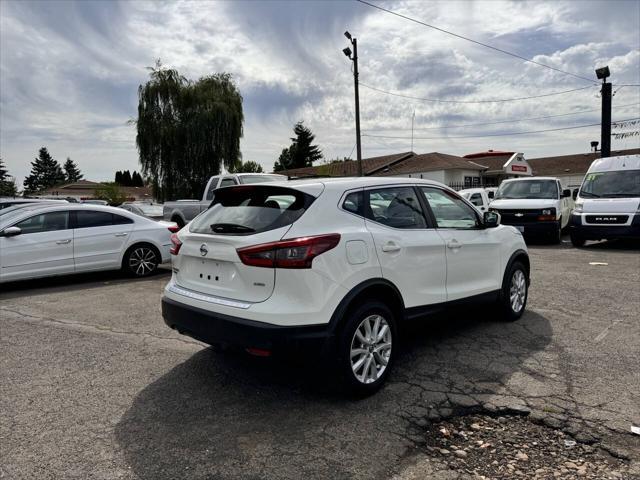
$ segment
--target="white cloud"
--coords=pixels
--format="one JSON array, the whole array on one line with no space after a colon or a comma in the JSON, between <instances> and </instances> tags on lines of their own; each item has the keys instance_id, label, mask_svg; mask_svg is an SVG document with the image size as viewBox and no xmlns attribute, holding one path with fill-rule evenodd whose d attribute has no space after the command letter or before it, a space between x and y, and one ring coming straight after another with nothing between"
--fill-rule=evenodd
<instances>
[{"instance_id":1,"label":"white cloud","mask_svg":"<svg viewBox=\"0 0 640 480\"><path fill-rule=\"evenodd\" d=\"M46 144L59 160L71 155L90 179L110 179L115 169L138 169L134 129L125 123L137 113L137 86L148 78L145 68L159 58L191 79L223 70L232 73L244 97L245 135L241 143L244 159L258 160L269 170L287 142L294 122L302 119L313 130L327 158L349 155L355 142L353 88L349 62L339 51L348 44L341 33L348 28L359 39L361 82L409 96L467 100L521 97L589 85L575 78L564 76L353 2L79 2L75 3L2 1L0 5L0 155L20 181L26 174L39 147ZM638 2L520 2L382 2L382 6L591 79L594 67L609 64L615 83L640 83L640 39L636 22L640 11ZM414 150L463 154L487 148L520 150L531 156L584 151L599 133L597 128L544 134L457 140L449 137L530 130L589 123L599 120L598 112L541 121L443 130L426 130L422 128L541 116L599 107L598 87L565 95L519 102L471 104L430 103L384 95L361 87L362 129L390 135L410 136L411 115L415 111L416 137L443 137L436 140L416 140ZM365 156L409 149L409 140L363 138ZM613 106L640 102L640 89L630 87L618 91ZM614 118L637 115L637 107L614 111Z\"/></svg>"}]
</instances>

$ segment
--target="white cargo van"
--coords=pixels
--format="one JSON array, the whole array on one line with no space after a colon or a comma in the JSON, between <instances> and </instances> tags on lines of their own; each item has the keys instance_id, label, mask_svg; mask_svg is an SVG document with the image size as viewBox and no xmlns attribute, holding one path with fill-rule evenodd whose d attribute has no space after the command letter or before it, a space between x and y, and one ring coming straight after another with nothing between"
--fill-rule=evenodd
<instances>
[{"instance_id":1,"label":"white cargo van","mask_svg":"<svg viewBox=\"0 0 640 480\"><path fill-rule=\"evenodd\" d=\"M526 237L543 236L555 243L560 243L562 230L568 225L572 206L571 191L562 187L559 179L550 177L530 177L504 180L496 192L488 210L501 213L501 223L507 225L513 225Z\"/></svg>"},{"instance_id":2,"label":"white cargo van","mask_svg":"<svg viewBox=\"0 0 640 480\"><path fill-rule=\"evenodd\" d=\"M580 188L570 220L569 228L572 244L577 247L583 246L586 240L592 240L626 238L640 238L640 155L629 155L597 159L591 165Z\"/></svg>"}]
</instances>

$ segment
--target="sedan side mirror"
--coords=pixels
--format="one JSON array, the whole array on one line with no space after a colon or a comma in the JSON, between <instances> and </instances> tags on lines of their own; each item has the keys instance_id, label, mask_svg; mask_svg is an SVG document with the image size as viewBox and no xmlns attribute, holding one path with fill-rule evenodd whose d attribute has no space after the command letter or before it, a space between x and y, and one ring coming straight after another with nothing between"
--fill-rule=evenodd
<instances>
[{"instance_id":1,"label":"sedan side mirror","mask_svg":"<svg viewBox=\"0 0 640 480\"><path fill-rule=\"evenodd\" d=\"M483 218L484 228L494 228L500 225L501 218L499 213L491 211L484 212Z\"/></svg>"},{"instance_id":2,"label":"sedan side mirror","mask_svg":"<svg viewBox=\"0 0 640 480\"><path fill-rule=\"evenodd\" d=\"M20 235L22 232L20 228L16 226L12 226L5 229L1 232L0 231L0 236L9 237Z\"/></svg>"},{"instance_id":3,"label":"sedan side mirror","mask_svg":"<svg viewBox=\"0 0 640 480\"><path fill-rule=\"evenodd\" d=\"M567 198L571 196L571 190L568 189L564 189L562 192L562 196L563 198Z\"/></svg>"}]
</instances>

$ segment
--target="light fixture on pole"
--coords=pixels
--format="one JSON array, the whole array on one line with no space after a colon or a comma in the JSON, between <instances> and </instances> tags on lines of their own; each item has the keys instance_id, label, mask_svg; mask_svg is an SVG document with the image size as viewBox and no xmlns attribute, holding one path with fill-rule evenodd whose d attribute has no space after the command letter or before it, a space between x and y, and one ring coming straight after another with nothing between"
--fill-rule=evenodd
<instances>
[{"instance_id":1,"label":"light fixture on pole","mask_svg":"<svg viewBox=\"0 0 640 480\"><path fill-rule=\"evenodd\" d=\"M352 36L348 31L344 31L344 35L350 42L353 48L353 51L348 47L342 50L345 55L353 62L353 66L355 94L355 110L356 132L356 143L358 171L358 176L363 176L361 149L360 120L359 105L358 63L357 48L357 39L352 37Z\"/></svg>"}]
</instances>

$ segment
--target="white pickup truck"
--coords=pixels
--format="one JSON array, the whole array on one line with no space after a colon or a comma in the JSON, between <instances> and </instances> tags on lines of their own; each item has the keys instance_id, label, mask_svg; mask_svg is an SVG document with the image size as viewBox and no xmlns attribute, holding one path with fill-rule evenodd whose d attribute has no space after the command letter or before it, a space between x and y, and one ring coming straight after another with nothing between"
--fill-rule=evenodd
<instances>
[{"instance_id":1,"label":"white pickup truck","mask_svg":"<svg viewBox=\"0 0 640 480\"><path fill-rule=\"evenodd\" d=\"M560 243L562 230L568 225L573 204L570 190L563 189L559 179L548 177L531 177L527 178L511 179L503 181L494 196L494 200L490 203L489 210L500 213L502 224L515 226L525 237L545 236L555 243Z\"/></svg>"},{"instance_id":2,"label":"white pickup truck","mask_svg":"<svg viewBox=\"0 0 640 480\"><path fill-rule=\"evenodd\" d=\"M203 196L201 200L179 200L172 202L165 202L163 208L163 219L169 221L174 222L181 228L202 212L208 208L213 199L215 189L241 184L249 184L288 180L286 176L275 174L243 173L211 176L204 190Z\"/></svg>"}]
</instances>

